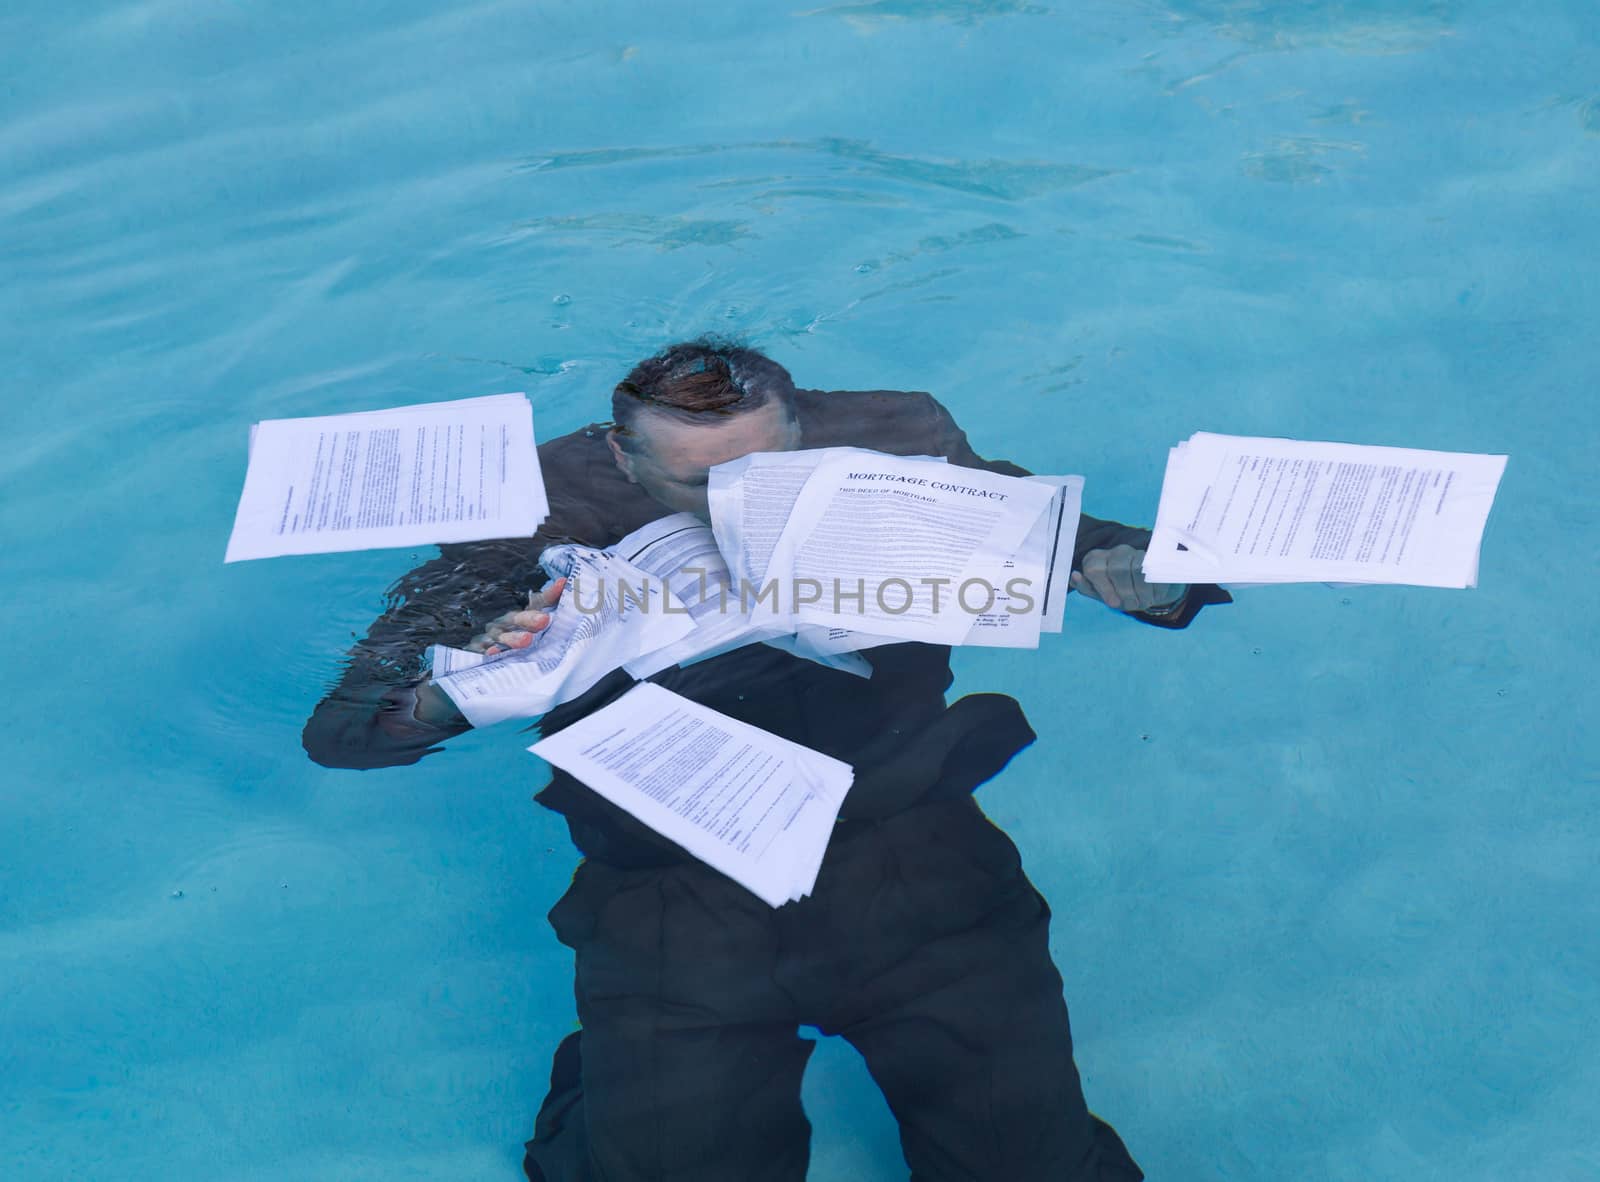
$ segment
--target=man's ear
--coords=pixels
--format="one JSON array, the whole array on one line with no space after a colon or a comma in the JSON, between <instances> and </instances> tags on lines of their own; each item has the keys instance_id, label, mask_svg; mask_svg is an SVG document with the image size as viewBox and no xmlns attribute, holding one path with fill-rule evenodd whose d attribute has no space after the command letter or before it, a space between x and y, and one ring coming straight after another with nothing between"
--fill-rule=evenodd
<instances>
[{"instance_id":1,"label":"man's ear","mask_svg":"<svg viewBox=\"0 0 1600 1182\"><path fill-rule=\"evenodd\" d=\"M615 462L620 471L624 474L630 483L638 484L633 465L633 459L621 446L617 436L617 432L615 428L607 431L606 441Z\"/></svg>"}]
</instances>

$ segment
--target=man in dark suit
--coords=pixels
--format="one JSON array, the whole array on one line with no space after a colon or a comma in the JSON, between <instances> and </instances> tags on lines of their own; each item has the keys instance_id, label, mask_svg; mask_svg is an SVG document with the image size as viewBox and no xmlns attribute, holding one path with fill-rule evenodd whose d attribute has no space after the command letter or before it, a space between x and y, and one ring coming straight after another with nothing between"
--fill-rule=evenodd
<instances>
[{"instance_id":1,"label":"man in dark suit","mask_svg":"<svg viewBox=\"0 0 1600 1182\"><path fill-rule=\"evenodd\" d=\"M1078 1080L1060 978L1048 954L1049 907L1023 874L1015 845L983 815L971 793L1036 737L1012 698L978 693L948 705L949 648L908 642L866 650L874 674L865 680L757 643L650 679L721 712L850 763L856 775L811 896L774 910L557 769L537 799L563 814L584 860L549 919L575 955L580 1032L562 1042L525 1164L534 1182L800 1182L810 1147L799 1082L812 1044L796 1034L802 1024L845 1037L862 1053L899 1123L914 1180L1126 1181L1143 1177L1113 1130L1088 1112ZM413 763L468 726L421 668L430 643L488 649L528 645L560 595L536 562L544 546L566 540L602 548L668 511L705 514L708 468L754 452L851 445L1020 476L1023 468L978 457L948 412L926 393L797 391L785 369L756 351L709 340L672 346L638 365L614 391L612 424L591 426L540 447L552 513L534 537L452 545L396 583L387 610L352 652L344 675L308 721L303 742L314 760L329 766L367 768ZM1072 588L1158 627L1183 628L1205 604L1227 599L1216 587L1149 584L1140 573L1148 532L1084 516L1075 542ZM633 683L620 670L539 722L547 735L613 701Z\"/></svg>"}]
</instances>

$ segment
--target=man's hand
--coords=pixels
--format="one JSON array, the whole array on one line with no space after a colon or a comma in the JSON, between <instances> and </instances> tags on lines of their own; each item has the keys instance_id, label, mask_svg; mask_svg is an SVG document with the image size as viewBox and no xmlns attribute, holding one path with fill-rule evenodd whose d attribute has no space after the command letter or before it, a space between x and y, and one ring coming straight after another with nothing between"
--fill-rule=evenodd
<instances>
[{"instance_id":1,"label":"man's hand","mask_svg":"<svg viewBox=\"0 0 1600 1182\"><path fill-rule=\"evenodd\" d=\"M1142 574L1144 551L1125 544L1120 544L1109 549L1097 549L1087 552L1083 559L1081 572L1072 572L1070 583L1072 588L1115 609L1126 612L1141 612L1161 609L1176 604L1188 590L1186 584L1149 583Z\"/></svg>"},{"instance_id":2,"label":"man's hand","mask_svg":"<svg viewBox=\"0 0 1600 1182\"><path fill-rule=\"evenodd\" d=\"M506 613L494 620L466 646L469 651L492 654L515 648L524 648L531 644L536 633L545 629L550 621L549 611L555 607L568 582L564 577L555 580L536 593L530 591L526 608Z\"/></svg>"}]
</instances>

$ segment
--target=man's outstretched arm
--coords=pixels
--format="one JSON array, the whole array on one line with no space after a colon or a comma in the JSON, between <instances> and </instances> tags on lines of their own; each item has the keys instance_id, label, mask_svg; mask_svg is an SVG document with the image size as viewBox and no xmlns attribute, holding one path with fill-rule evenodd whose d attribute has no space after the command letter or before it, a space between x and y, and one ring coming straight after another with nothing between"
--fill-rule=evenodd
<instances>
[{"instance_id":1,"label":"man's outstretched arm","mask_svg":"<svg viewBox=\"0 0 1600 1182\"><path fill-rule=\"evenodd\" d=\"M444 553L407 573L387 592L387 608L349 652L339 678L315 708L302 733L302 744L313 761L328 767L366 769L415 763L446 739L468 728L464 719L445 714L431 698L444 696L436 689L423 700L435 709L419 708L418 687L428 686L425 651L434 642L462 648L473 636L478 611L506 611L517 592L502 580L489 578L482 546L445 546Z\"/></svg>"},{"instance_id":2,"label":"man's outstretched arm","mask_svg":"<svg viewBox=\"0 0 1600 1182\"><path fill-rule=\"evenodd\" d=\"M445 553L405 575L389 592L389 607L351 651L340 679L318 705L304 728L302 742L312 760L329 767L367 769L415 763L451 737L471 727L447 695L432 683L424 667L425 648L434 643L480 651L525 647L548 622L548 612L567 582L558 579L536 592L522 588L545 577L527 558L543 549L544 539L536 538L444 547Z\"/></svg>"}]
</instances>

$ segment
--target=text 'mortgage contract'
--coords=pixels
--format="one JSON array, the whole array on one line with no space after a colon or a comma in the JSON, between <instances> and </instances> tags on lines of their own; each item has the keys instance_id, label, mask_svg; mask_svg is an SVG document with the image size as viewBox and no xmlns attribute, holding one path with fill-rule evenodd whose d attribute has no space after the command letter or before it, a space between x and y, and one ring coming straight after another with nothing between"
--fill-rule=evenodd
<instances>
[{"instance_id":1,"label":"text 'mortgage contract'","mask_svg":"<svg viewBox=\"0 0 1600 1182\"><path fill-rule=\"evenodd\" d=\"M549 511L535 446L531 407L525 395L516 393L341 415L262 421L252 429L248 471L224 561L532 535Z\"/></svg>"}]
</instances>

